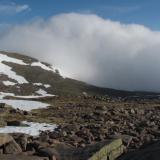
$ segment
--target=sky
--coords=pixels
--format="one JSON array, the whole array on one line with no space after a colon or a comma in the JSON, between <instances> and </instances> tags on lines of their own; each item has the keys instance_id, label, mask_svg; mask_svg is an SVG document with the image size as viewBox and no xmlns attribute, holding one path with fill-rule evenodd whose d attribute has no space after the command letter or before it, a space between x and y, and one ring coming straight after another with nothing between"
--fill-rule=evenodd
<instances>
[{"instance_id":1,"label":"sky","mask_svg":"<svg viewBox=\"0 0 160 160\"><path fill-rule=\"evenodd\" d=\"M34 57L52 64L60 70L60 72L66 76L80 80L99 86L127 90L160 91L160 76L159 72L160 66L159 62L160 60L160 20L160 15L159 11L160 1L156 0L82 0L13 0L0 0L0 50L16 51Z\"/></svg>"},{"instance_id":2,"label":"sky","mask_svg":"<svg viewBox=\"0 0 160 160\"><path fill-rule=\"evenodd\" d=\"M160 26L160 20L159 22L160 16L159 11L160 1L158 0L66 0L29 0L13 0L15 1L7 0L0 0L0 22L3 23L22 23L26 21L29 21L38 17L48 18L54 15L62 13L78 12L81 13L93 13L105 18L113 20L120 21L124 23L135 23L142 24L151 28L155 30L159 30ZM27 7L20 10L22 11L17 12L16 9L14 10L17 6L22 7ZM3 11L2 7L6 7L6 11ZM14 9L11 11L7 10L7 5L9 9Z\"/></svg>"}]
</instances>

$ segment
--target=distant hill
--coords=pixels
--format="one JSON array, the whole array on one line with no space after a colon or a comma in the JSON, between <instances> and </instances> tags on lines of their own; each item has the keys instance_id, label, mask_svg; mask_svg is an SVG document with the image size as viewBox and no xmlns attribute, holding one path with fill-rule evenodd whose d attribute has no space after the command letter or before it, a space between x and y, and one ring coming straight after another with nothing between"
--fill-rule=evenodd
<instances>
[{"instance_id":1,"label":"distant hill","mask_svg":"<svg viewBox=\"0 0 160 160\"><path fill-rule=\"evenodd\" d=\"M0 54L0 93L6 94L23 95L40 95L44 93L48 94L61 95L82 95L84 92L90 95L104 95L117 96L121 96L121 97L125 96L146 95L155 94L157 93L143 92L134 92L124 91L106 88L97 87L80 81L69 78L66 78L61 75L58 70L49 64L42 62L38 61L37 59L16 53L12 53L1 51Z\"/></svg>"}]
</instances>

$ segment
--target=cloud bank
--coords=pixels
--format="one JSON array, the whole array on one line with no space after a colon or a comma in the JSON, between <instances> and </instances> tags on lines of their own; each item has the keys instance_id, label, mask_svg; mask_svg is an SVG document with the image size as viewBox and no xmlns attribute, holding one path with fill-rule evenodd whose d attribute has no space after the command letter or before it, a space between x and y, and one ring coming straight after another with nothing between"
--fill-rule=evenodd
<instances>
[{"instance_id":1,"label":"cloud bank","mask_svg":"<svg viewBox=\"0 0 160 160\"><path fill-rule=\"evenodd\" d=\"M70 77L78 79L95 85L119 89L132 90L160 91L160 32L153 31L146 27L141 25L131 24L123 24L109 20L104 19L96 15L90 14L81 14L71 13L69 14L61 14L53 17L47 20L40 19L26 24L14 26L12 27L6 32L1 33L0 40L0 48L3 50L8 50L20 52L27 54L29 56L35 57L52 64L56 67L59 68L62 73Z\"/></svg>"}]
</instances>

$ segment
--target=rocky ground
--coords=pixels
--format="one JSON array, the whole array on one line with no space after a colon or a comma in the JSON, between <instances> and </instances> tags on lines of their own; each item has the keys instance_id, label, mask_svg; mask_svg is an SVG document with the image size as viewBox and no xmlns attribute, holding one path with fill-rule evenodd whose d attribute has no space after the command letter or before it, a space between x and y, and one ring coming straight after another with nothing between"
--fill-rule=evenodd
<instances>
[{"instance_id":1,"label":"rocky ground","mask_svg":"<svg viewBox=\"0 0 160 160\"><path fill-rule=\"evenodd\" d=\"M83 102L79 103L70 102L70 103L62 105L61 104L57 105L60 107L51 107L46 109L42 112L36 113L42 117L49 117L47 118L53 117L57 119L57 121L63 121L63 123L57 128L55 132L51 133L46 133L50 136L58 140L64 142L64 141L76 147L82 147L87 144L91 144L100 141L111 138L121 137L124 141L125 147L126 145L127 150L133 150L139 148L143 145L150 142L159 140L160 136L159 128L160 122L160 104L157 100L153 101L146 101L140 102L130 101L126 102L113 100L109 102L90 100L84 100Z\"/></svg>"},{"instance_id":2,"label":"rocky ground","mask_svg":"<svg viewBox=\"0 0 160 160\"><path fill-rule=\"evenodd\" d=\"M79 98L71 97L65 98L57 98L48 102L52 105L45 109L35 110L31 112L26 112L13 109L9 108L1 108L1 114L8 113L3 116L3 123L1 119L1 124L6 125L9 116L10 121L15 120L14 118L21 120L35 120L40 122L44 121L50 123L59 124L58 128L53 132L50 131L42 132L39 137L31 137L27 135L21 135L11 135L12 137L21 147L17 147L17 152L24 153L28 155L34 155L39 154L42 156L46 157L45 154L51 159L58 159L59 155L56 150L53 150L54 147L60 144L60 149L58 152L63 148L68 148L68 152L74 149L78 150L85 149L88 145L92 145L103 142L110 139L121 138L125 147L124 152L129 152L135 150L137 150L143 146L153 142L157 142L160 138L160 132L159 128L160 124L160 102L158 99L150 100L140 100L136 101L135 99L131 100L121 99L102 99L90 97L77 97ZM7 153L3 145L1 146L0 153ZM21 139L25 142L24 147L19 140ZM52 147L52 150L48 149ZM45 147L45 151L43 150Z\"/></svg>"}]
</instances>

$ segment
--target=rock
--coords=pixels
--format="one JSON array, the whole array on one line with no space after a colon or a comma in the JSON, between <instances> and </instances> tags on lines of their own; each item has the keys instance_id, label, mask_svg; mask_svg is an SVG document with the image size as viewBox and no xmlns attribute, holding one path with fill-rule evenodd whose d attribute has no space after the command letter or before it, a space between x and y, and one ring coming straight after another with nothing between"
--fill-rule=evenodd
<instances>
[{"instance_id":1,"label":"rock","mask_svg":"<svg viewBox=\"0 0 160 160\"><path fill-rule=\"evenodd\" d=\"M35 147L33 143L28 143L26 148L26 152L30 152L35 153L36 151L36 149L34 149L39 147Z\"/></svg>"},{"instance_id":2,"label":"rock","mask_svg":"<svg viewBox=\"0 0 160 160\"><path fill-rule=\"evenodd\" d=\"M24 134L20 134L20 135L16 137L14 136L15 141L19 144L22 149L22 151L26 151L28 140L28 135Z\"/></svg>"},{"instance_id":3,"label":"rock","mask_svg":"<svg viewBox=\"0 0 160 160\"><path fill-rule=\"evenodd\" d=\"M7 126L21 126L22 122L21 124L21 121L7 121Z\"/></svg>"},{"instance_id":4,"label":"rock","mask_svg":"<svg viewBox=\"0 0 160 160\"><path fill-rule=\"evenodd\" d=\"M0 155L3 154L3 148L0 148Z\"/></svg>"},{"instance_id":5,"label":"rock","mask_svg":"<svg viewBox=\"0 0 160 160\"><path fill-rule=\"evenodd\" d=\"M5 104L6 103L0 103L0 113L4 113L6 111Z\"/></svg>"},{"instance_id":6,"label":"rock","mask_svg":"<svg viewBox=\"0 0 160 160\"><path fill-rule=\"evenodd\" d=\"M14 139L8 143L4 145L4 153L7 154L17 154L22 152L22 151L21 147L17 144L15 140Z\"/></svg>"},{"instance_id":7,"label":"rock","mask_svg":"<svg viewBox=\"0 0 160 160\"><path fill-rule=\"evenodd\" d=\"M135 114L135 110L133 109L131 109L130 112L131 114Z\"/></svg>"},{"instance_id":8,"label":"rock","mask_svg":"<svg viewBox=\"0 0 160 160\"><path fill-rule=\"evenodd\" d=\"M121 138L124 145L127 147L129 146L133 139L133 137L129 135L125 135L124 133L124 135L118 134L117 135L113 135L109 136L109 138L114 139Z\"/></svg>"},{"instance_id":9,"label":"rock","mask_svg":"<svg viewBox=\"0 0 160 160\"><path fill-rule=\"evenodd\" d=\"M146 114L145 113L144 109L140 109L136 112L139 114L142 115Z\"/></svg>"},{"instance_id":10,"label":"rock","mask_svg":"<svg viewBox=\"0 0 160 160\"><path fill-rule=\"evenodd\" d=\"M0 127L2 127L6 126L6 122L2 119L0 121Z\"/></svg>"},{"instance_id":11,"label":"rock","mask_svg":"<svg viewBox=\"0 0 160 160\"><path fill-rule=\"evenodd\" d=\"M155 136L160 137L160 131L158 130L153 130L152 128L151 133L151 134Z\"/></svg>"},{"instance_id":12,"label":"rock","mask_svg":"<svg viewBox=\"0 0 160 160\"><path fill-rule=\"evenodd\" d=\"M5 108L5 103L0 103L0 108Z\"/></svg>"},{"instance_id":13,"label":"rock","mask_svg":"<svg viewBox=\"0 0 160 160\"><path fill-rule=\"evenodd\" d=\"M108 108L105 106L96 106L96 108L94 109L99 110L106 110Z\"/></svg>"},{"instance_id":14,"label":"rock","mask_svg":"<svg viewBox=\"0 0 160 160\"><path fill-rule=\"evenodd\" d=\"M87 146L86 145L85 143L81 143L83 144L79 144L81 145L79 146L83 148Z\"/></svg>"},{"instance_id":15,"label":"rock","mask_svg":"<svg viewBox=\"0 0 160 160\"><path fill-rule=\"evenodd\" d=\"M123 154L123 150L124 148L122 144L122 140L120 139L114 139L116 140L106 141L105 141L98 143L87 149L88 152L89 150L89 153L93 153L93 155L89 157L88 156L88 160L106 160L104 159L110 160L114 160L122 154ZM84 155L86 151L87 150L84 150Z\"/></svg>"},{"instance_id":16,"label":"rock","mask_svg":"<svg viewBox=\"0 0 160 160\"><path fill-rule=\"evenodd\" d=\"M2 146L12 141L13 141L13 137L8 134L6 134L0 133L0 146Z\"/></svg>"},{"instance_id":17,"label":"rock","mask_svg":"<svg viewBox=\"0 0 160 160\"><path fill-rule=\"evenodd\" d=\"M119 160L159 160L160 154L160 141L157 142L152 144L150 144L148 145L143 147L140 149L133 152L130 152L126 154L119 158Z\"/></svg>"},{"instance_id":18,"label":"rock","mask_svg":"<svg viewBox=\"0 0 160 160\"><path fill-rule=\"evenodd\" d=\"M29 115L29 112L25 111L23 111L23 115Z\"/></svg>"},{"instance_id":19,"label":"rock","mask_svg":"<svg viewBox=\"0 0 160 160\"><path fill-rule=\"evenodd\" d=\"M17 110L13 108L12 108L8 111L12 114L18 113L17 112Z\"/></svg>"},{"instance_id":20,"label":"rock","mask_svg":"<svg viewBox=\"0 0 160 160\"><path fill-rule=\"evenodd\" d=\"M129 135L123 135L121 136L122 140L122 141L126 147L128 147L132 141L133 137Z\"/></svg>"},{"instance_id":21,"label":"rock","mask_svg":"<svg viewBox=\"0 0 160 160\"><path fill-rule=\"evenodd\" d=\"M62 131L61 134L62 136L66 137L67 136L67 132L66 131Z\"/></svg>"},{"instance_id":22,"label":"rock","mask_svg":"<svg viewBox=\"0 0 160 160\"><path fill-rule=\"evenodd\" d=\"M44 142L48 142L49 140L49 135L45 134L41 134L39 138L39 141Z\"/></svg>"},{"instance_id":23,"label":"rock","mask_svg":"<svg viewBox=\"0 0 160 160\"><path fill-rule=\"evenodd\" d=\"M55 149L53 148L39 148L37 151L37 152L39 156L48 157L49 159L50 160L59 160L59 155Z\"/></svg>"}]
</instances>

